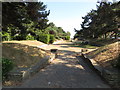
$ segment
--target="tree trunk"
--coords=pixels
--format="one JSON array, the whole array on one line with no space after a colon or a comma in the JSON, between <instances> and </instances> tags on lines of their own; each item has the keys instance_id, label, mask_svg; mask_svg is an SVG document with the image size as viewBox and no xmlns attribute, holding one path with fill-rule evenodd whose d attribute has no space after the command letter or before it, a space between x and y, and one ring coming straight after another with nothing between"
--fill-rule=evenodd
<instances>
[{"instance_id":1,"label":"tree trunk","mask_svg":"<svg viewBox=\"0 0 120 90\"><path fill-rule=\"evenodd\" d=\"M108 38L107 37L106 32L104 35L104 39Z\"/></svg>"}]
</instances>

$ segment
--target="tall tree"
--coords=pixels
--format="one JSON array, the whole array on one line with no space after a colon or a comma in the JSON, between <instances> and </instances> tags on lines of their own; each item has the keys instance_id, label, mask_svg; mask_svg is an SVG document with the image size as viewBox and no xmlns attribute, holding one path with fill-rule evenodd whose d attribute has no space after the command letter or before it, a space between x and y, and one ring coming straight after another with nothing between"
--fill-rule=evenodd
<instances>
[{"instance_id":1,"label":"tall tree","mask_svg":"<svg viewBox=\"0 0 120 90\"><path fill-rule=\"evenodd\" d=\"M106 2L108 3L104 2L100 2L98 6L97 4L97 10L93 10L84 17L83 16L84 21L82 22L81 27L83 29L79 30L74 30L77 32L77 36L78 36L82 37L81 36L85 38L98 38L102 36L106 36L104 37L107 38L107 34L110 33L112 33L116 36L114 37L118 36L119 31L120 32L118 28L119 28L120 18L120 2L114 3Z\"/></svg>"},{"instance_id":2,"label":"tall tree","mask_svg":"<svg viewBox=\"0 0 120 90\"><path fill-rule=\"evenodd\" d=\"M2 22L3 32L7 32L9 31L8 26L9 28L11 27L13 28L14 26L14 29L10 29L13 30L11 31L16 33L14 34L18 34L20 35L20 39L25 39L25 38L28 33L29 32L31 31L27 30L30 26L31 21L32 22L35 24L33 25L32 23L32 28L33 26L34 28L32 32L37 29L38 31L38 29L41 30L46 28L47 27L47 23L48 21L47 16L49 15L50 11L46 11L46 7L47 9L46 5L43 4L43 2L3 2L2 5L2 17L3 15ZM17 28L17 31L19 32L14 31L16 30L15 28ZM25 24L30 24L28 25Z\"/></svg>"}]
</instances>

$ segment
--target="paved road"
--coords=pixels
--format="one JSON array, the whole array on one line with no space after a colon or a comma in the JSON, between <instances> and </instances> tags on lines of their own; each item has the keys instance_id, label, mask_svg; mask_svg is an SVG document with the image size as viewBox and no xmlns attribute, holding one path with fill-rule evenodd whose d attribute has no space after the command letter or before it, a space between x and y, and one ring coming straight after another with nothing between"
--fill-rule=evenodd
<instances>
[{"instance_id":1,"label":"paved road","mask_svg":"<svg viewBox=\"0 0 120 90\"><path fill-rule=\"evenodd\" d=\"M76 58L80 50L80 48L70 47L64 43L60 43L62 44L49 45L49 48L55 48L59 49L59 53L58 58L53 61L50 65L43 69L32 77L24 82L20 87L29 88L110 88L95 72L89 68L89 66L81 59ZM48 47L45 48L48 49Z\"/></svg>"}]
</instances>

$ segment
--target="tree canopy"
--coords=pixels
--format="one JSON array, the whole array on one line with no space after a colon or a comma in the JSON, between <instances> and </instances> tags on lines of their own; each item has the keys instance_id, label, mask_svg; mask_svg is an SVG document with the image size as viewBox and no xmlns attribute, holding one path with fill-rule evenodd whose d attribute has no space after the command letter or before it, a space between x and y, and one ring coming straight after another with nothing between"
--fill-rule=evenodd
<instances>
[{"instance_id":1,"label":"tree canopy","mask_svg":"<svg viewBox=\"0 0 120 90\"><path fill-rule=\"evenodd\" d=\"M68 36L70 40L70 32L66 32L61 28L63 27L58 27L52 22L50 22L49 25L45 30L46 33L48 34L52 34L53 35L58 39L62 38L63 39L67 39Z\"/></svg>"},{"instance_id":2,"label":"tree canopy","mask_svg":"<svg viewBox=\"0 0 120 90\"><path fill-rule=\"evenodd\" d=\"M8 32L13 35L9 35L12 36L19 35L19 39L23 40L24 38L25 40L26 35L30 33L34 34L35 36L35 31L39 29L40 32L41 30L46 28L47 27L47 23L48 21L47 17L50 13L50 11L46 11L46 5L43 4L43 2L3 2L2 5L2 27L3 33L8 33ZM33 30L28 29L31 27ZM15 39L14 37L13 39Z\"/></svg>"},{"instance_id":3,"label":"tree canopy","mask_svg":"<svg viewBox=\"0 0 120 90\"><path fill-rule=\"evenodd\" d=\"M80 38L91 39L106 38L114 36L114 37L118 37L120 34L120 29L119 31L120 25L120 1L115 3L107 2L98 2L97 9L98 10L92 10L88 13L87 14L87 15L81 18L84 20L81 25L81 29L80 30L76 30L75 28L76 34L74 37L75 38L79 37Z\"/></svg>"},{"instance_id":4,"label":"tree canopy","mask_svg":"<svg viewBox=\"0 0 120 90\"><path fill-rule=\"evenodd\" d=\"M67 33L61 28L63 27L57 27L53 22L49 23L48 22L48 17L50 13L50 10L45 10L47 9L47 5L43 5L45 4L42 2L26 2L22 0L21 2L2 2L2 40L22 40L31 39L40 40L41 36L47 36L52 35L57 39L63 38L64 39L70 39L67 37L70 37L70 33L67 32ZM41 35L43 34L50 34L48 35Z\"/></svg>"}]
</instances>

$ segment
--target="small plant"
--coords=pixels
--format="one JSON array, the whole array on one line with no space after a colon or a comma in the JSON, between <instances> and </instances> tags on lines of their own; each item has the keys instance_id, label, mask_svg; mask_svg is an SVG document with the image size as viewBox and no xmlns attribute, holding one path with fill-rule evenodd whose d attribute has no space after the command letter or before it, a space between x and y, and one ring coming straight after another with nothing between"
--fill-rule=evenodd
<instances>
[{"instance_id":1,"label":"small plant","mask_svg":"<svg viewBox=\"0 0 120 90\"><path fill-rule=\"evenodd\" d=\"M70 40L70 36L66 36L66 40Z\"/></svg>"},{"instance_id":2,"label":"small plant","mask_svg":"<svg viewBox=\"0 0 120 90\"><path fill-rule=\"evenodd\" d=\"M5 81L8 77L8 75L9 71L13 69L13 64L12 60L4 58L0 59L2 60L2 80Z\"/></svg>"},{"instance_id":3,"label":"small plant","mask_svg":"<svg viewBox=\"0 0 120 90\"><path fill-rule=\"evenodd\" d=\"M11 39L10 33L4 32L2 34L2 41L10 41Z\"/></svg>"},{"instance_id":4,"label":"small plant","mask_svg":"<svg viewBox=\"0 0 120 90\"><path fill-rule=\"evenodd\" d=\"M54 37L59 40L60 40L60 37L58 36Z\"/></svg>"},{"instance_id":5,"label":"small plant","mask_svg":"<svg viewBox=\"0 0 120 90\"><path fill-rule=\"evenodd\" d=\"M55 40L55 39L54 35L50 35L50 39L49 43L52 44Z\"/></svg>"},{"instance_id":6,"label":"small plant","mask_svg":"<svg viewBox=\"0 0 120 90\"><path fill-rule=\"evenodd\" d=\"M27 35L26 38L26 40L34 40L34 37L31 35Z\"/></svg>"}]
</instances>

